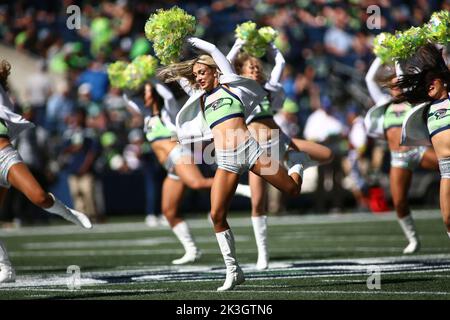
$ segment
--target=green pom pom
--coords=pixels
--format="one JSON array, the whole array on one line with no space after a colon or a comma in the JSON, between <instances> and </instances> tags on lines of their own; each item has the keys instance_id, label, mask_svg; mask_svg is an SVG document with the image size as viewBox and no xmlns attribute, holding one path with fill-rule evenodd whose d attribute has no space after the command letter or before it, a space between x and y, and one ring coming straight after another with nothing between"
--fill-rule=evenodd
<instances>
[{"instance_id":1,"label":"green pom pom","mask_svg":"<svg viewBox=\"0 0 450 320\"><path fill-rule=\"evenodd\" d=\"M427 35L424 28L420 27L413 27L403 32L398 34L397 39L398 37L395 48L394 47L393 57L399 60L405 59L411 57L417 50L421 46L425 45L428 41Z\"/></svg>"},{"instance_id":2,"label":"green pom pom","mask_svg":"<svg viewBox=\"0 0 450 320\"><path fill-rule=\"evenodd\" d=\"M124 75L124 71L127 67L127 63L123 61L118 61L113 63L108 66L107 71L109 79L111 86L118 88L123 88L125 82Z\"/></svg>"},{"instance_id":3,"label":"green pom pom","mask_svg":"<svg viewBox=\"0 0 450 320\"><path fill-rule=\"evenodd\" d=\"M146 79L153 77L156 73L157 68L158 64L158 60L152 56L150 55L143 55L135 58L132 63L133 64L137 67Z\"/></svg>"},{"instance_id":4,"label":"green pom pom","mask_svg":"<svg viewBox=\"0 0 450 320\"><path fill-rule=\"evenodd\" d=\"M426 31L428 38L433 42L438 43L443 45L447 45L450 41L450 12L444 10L437 12L433 13L428 23L424 27Z\"/></svg>"},{"instance_id":5,"label":"green pom pom","mask_svg":"<svg viewBox=\"0 0 450 320\"><path fill-rule=\"evenodd\" d=\"M425 28L421 27L413 27L403 32L397 32L393 35L388 33L382 33L374 39L374 53L381 59L383 63L388 63L393 61L406 59L412 56L418 48L428 42L428 36Z\"/></svg>"},{"instance_id":6,"label":"green pom pom","mask_svg":"<svg viewBox=\"0 0 450 320\"><path fill-rule=\"evenodd\" d=\"M168 10L164 10L160 9L155 13L151 15L145 25L145 32L147 39L153 43L153 47L156 55L164 66L165 65L178 61L179 57L181 53L184 41L186 37L194 34L196 27L196 21L194 16L188 14L183 10L176 6Z\"/></svg>"},{"instance_id":7,"label":"green pom pom","mask_svg":"<svg viewBox=\"0 0 450 320\"><path fill-rule=\"evenodd\" d=\"M395 35L384 33L377 36L374 40L374 52L384 63L396 60L400 60L409 58L416 52L418 48L430 42L446 45L450 42L450 12L444 10L433 13L429 22L421 27L414 27L402 32L396 32Z\"/></svg>"},{"instance_id":8,"label":"green pom pom","mask_svg":"<svg viewBox=\"0 0 450 320\"><path fill-rule=\"evenodd\" d=\"M132 63L127 63L123 61L118 61L109 65L107 70L111 85L118 88L122 89L137 90L150 78L155 75L158 64L158 60L149 55L141 56L135 58Z\"/></svg>"},{"instance_id":9,"label":"green pom pom","mask_svg":"<svg viewBox=\"0 0 450 320\"><path fill-rule=\"evenodd\" d=\"M256 23L249 21L248 21L241 24L236 27L235 32L236 38L246 41L249 39L253 39L257 36Z\"/></svg>"},{"instance_id":10,"label":"green pom pom","mask_svg":"<svg viewBox=\"0 0 450 320\"><path fill-rule=\"evenodd\" d=\"M235 37L242 40L246 42L243 46L243 50L247 53L258 58L263 57L266 53L267 47L269 43L273 42L278 35L277 31L270 27L263 27L258 30L256 27L256 23L248 21L237 26L235 30Z\"/></svg>"},{"instance_id":11,"label":"green pom pom","mask_svg":"<svg viewBox=\"0 0 450 320\"><path fill-rule=\"evenodd\" d=\"M374 42L374 46L373 51L376 56L380 58L383 63L387 63L392 61L392 58L390 52L392 45L393 41L395 41L395 36L389 33L385 32L382 33L375 37Z\"/></svg>"},{"instance_id":12,"label":"green pom pom","mask_svg":"<svg viewBox=\"0 0 450 320\"><path fill-rule=\"evenodd\" d=\"M141 69L136 65L132 63L129 63L123 72L123 76L124 84L122 88L126 89L135 90L139 89L144 82L148 79L145 75L143 70Z\"/></svg>"},{"instance_id":13,"label":"green pom pom","mask_svg":"<svg viewBox=\"0 0 450 320\"><path fill-rule=\"evenodd\" d=\"M272 27L266 26L267 27L263 27L258 30L259 35L264 39L267 44L274 42L278 35L278 32L274 29Z\"/></svg>"}]
</instances>

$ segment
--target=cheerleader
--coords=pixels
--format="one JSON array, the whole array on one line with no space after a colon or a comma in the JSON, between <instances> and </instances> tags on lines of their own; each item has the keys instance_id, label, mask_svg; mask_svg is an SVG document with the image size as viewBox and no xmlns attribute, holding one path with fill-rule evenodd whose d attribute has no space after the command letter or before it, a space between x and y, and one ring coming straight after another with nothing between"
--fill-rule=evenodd
<instances>
[{"instance_id":1,"label":"cheerleader","mask_svg":"<svg viewBox=\"0 0 450 320\"><path fill-rule=\"evenodd\" d=\"M438 170L438 162L433 148L423 146L415 147L400 146L402 126L403 121L406 115L412 108L411 104L406 101L398 103L394 102L401 94L401 89L395 85L397 80L395 69L386 67L382 65L380 58L376 58L369 69L365 79L370 94L372 99L377 105L366 115L367 128L371 128L371 123L379 121L382 126L383 134L380 138L386 138L391 157L390 170L390 186L393 202L399 223L408 241L408 245L403 250L403 254L411 254L417 252L420 248L420 242L408 202L408 192L410 187L413 171L419 167L429 170ZM378 82L390 87L390 94L384 93ZM369 135L374 136L374 134L369 131Z\"/></svg>"},{"instance_id":2,"label":"cheerleader","mask_svg":"<svg viewBox=\"0 0 450 320\"><path fill-rule=\"evenodd\" d=\"M404 73L399 75L399 79L396 85L403 89L403 90L398 100L405 100L413 104L422 104L411 110L403 124L402 142L406 144L408 136L417 135L417 131L423 128L435 151L437 156L441 176L440 191L440 203L441 213L450 238L450 102L449 98L450 72L443 58L441 50L437 48L434 44L429 43L418 48L414 55L404 61L403 70ZM417 128L417 130L409 131L408 128ZM417 110L418 112L418 117L413 117ZM417 122L415 125L408 121Z\"/></svg>"},{"instance_id":3,"label":"cheerleader","mask_svg":"<svg viewBox=\"0 0 450 320\"><path fill-rule=\"evenodd\" d=\"M34 125L11 111L13 106L6 92L8 91L7 80L10 73L10 64L3 59L0 63L0 205L3 201L8 189L12 186L24 194L32 203L50 213L58 215L71 222L88 229L93 227L87 216L82 213L67 207L50 193L45 191L31 173L16 150L12 147L11 142L24 130L34 127ZM8 257L6 249L0 240L0 283L5 282L11 282L15 281L15 272Z\"/></svg>"},{"instance_id":4,"label":"cheerleader","mask_svg":"<svg viewBox=\"0 0 450 320\"><path fill-rule=\"evenodd\" d=\"M255 80L262 85L267 94L262 101L252 112L250 116L246 119L246 123L251 133L266 152L277 158L277 160L282 161L289 149L297 153L303 160L304 169L315 165L329 163L332 159L331 149L312 142L295 138L290 138L284 134L274 120L274 111L281 108L285 99L283 87L280 82L285 64L284 58L279 50L272 42L269 46L269 55L275 63L267 82L264 75L261 60L246 53L240 53L240 49L246 43L238 38L227 56L228 60L233 64L236 71L241 76ZM266 211L267 185L264 179L249 171L249 182L251 191L252 213L252 223L258 250L257 269L263 270L268 268L269 258L267 243L267 216ZM272 155L271 151L277 153Z\"/></svg>"},{"instance_id":5,"label":"cheerleader","mask_svg":"<svg viewBox=\"0 0 450 320\"><path fill-rule=\"evenodd\" d=\"M194 163L191 151L177 143L175 129L169 113L179 110L176 100L171 91L164 85L154 78L144 84L142 88L132 95L125 93L123 97L130 109L135 113L143 113L147 115L144 121L144 131L159 162L168 171L162 187L162 211L172 230L185 249L185 254L181 258L173 260L172 264L178 265L196 262L201 256L201 252L198 248L187 224L179 213L179 208L186 185L193 190L210 189L213 182L213 178L205 178Z\"/></svg>"},{"instance_id":6,"label":"cheerleader","mask_svg":"<svg viewBox=\"0 0 450 320\"><path fill-rule=\"evenodd\" d=\"M187 41L190 45L207 53L199 56L194 59L169 65L159 71L159 77L167 82L178 80L180 84L190 97L177 115L176 122L178 137L181 143L186 143L204 140L213 138L218 168L215 173L213 185L211 191L211 216L219 245L226 267L226 278L223 286L219 287L218 291L230 290L245 281L244 273L239 266L236 257L234 237L226 218L230 202L235 191L241 174L249 170L260 176L281 190L293 196L300 195L303 170L303 165L298 157L292 156L287 160L289 171L265 154L261 147L248 130L245 119L266 94L257 82L239 76L235 74L231 65L223 54L213 44L191 36Z\"/></svg>"}]
</instances>

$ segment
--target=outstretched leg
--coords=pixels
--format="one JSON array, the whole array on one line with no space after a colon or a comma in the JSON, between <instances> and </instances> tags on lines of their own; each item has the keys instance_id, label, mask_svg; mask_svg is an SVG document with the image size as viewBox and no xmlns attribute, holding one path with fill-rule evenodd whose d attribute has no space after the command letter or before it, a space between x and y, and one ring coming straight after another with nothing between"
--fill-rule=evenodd
<instances>
[{"instance_id":1,"label":"outstretched leg","mask_svg":"<svg viewBox=\"0 0 450 320\"><path fill-rule=\"evenodd\" d=\"M288 172L277 160L270 159L266 154L262 154L251 169L252 172L261 177L278 189L292 196L297 196L300 194L302 181L303 167L301 163L293 161L289 164L290 168Z\"/></svg>"},{"instance_id":2,"label":"outstretched leg","mask_svg":"<svg viewBox=\"0 0 450 320\"><path fill-rule=\"evenodd\" d=\"M318 162L318 164L325 164L330 163L333 159L333 154L331 150L327 147L320 144L314 142L296 138L291 139L290 147L297 151L302 151L309 155L312 160Z\"/></svg>"},{"instance_id":3,"label":"outstretched leg","mask_svg":"<svg viewBox=\"0 0 450 320\"><path fill-rule=\"evenodd\" d=\"M427 149L423 155L421 160L420 165L423 169L432 170L439 170L439 164L438 159L435 152L433 148L429 147Z\"/></svg>"},{"instance_id":4,"label":"outstretched leg","mask_svg":"<svg viewBox=\"0 0 450 320\"><path fill-rule=\"evenodd\" d=\"M68 208L52 195L44 191L40 185L23 162L12 165L8 172L8 182L14 187L24 194L32 203L50 213L56 214L68 220L85 228L93 228L87 216L80 212Z\"/></svg>"},{"instance_id":5,"label":"outstretched leg","mask_svg":"<svg viewBox=\"0 0 450 320\"><path fill-rule=\"evenodd\" d=\"M186 161L181 160L178 164L175 165L175 172L180 178L183 183L190 188L195 190L204 189L211 189L213 182L213 178L205 178L197 166L197 165L192 162Z\"/></svg>"}]
</instances>

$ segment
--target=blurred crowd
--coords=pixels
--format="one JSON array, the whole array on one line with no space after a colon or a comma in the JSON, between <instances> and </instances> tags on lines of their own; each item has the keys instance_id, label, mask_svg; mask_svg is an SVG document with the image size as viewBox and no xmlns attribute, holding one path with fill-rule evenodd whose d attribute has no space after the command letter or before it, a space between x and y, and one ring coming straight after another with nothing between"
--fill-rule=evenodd
<instances>
[{"instance_id":1,"label":"blurred crowd","mask_svg":"<svg viewBox=\"0 0 450 320\"><path fill-rule=\"evenodd\" d=\"M160 176L159 168L142 133L142 118L127 112L120 90L110 87L106 70L108 64L117 60L129 60L143 54L153 54L152 49L144 34L144 25L149 15L157 9L177 5L196 17L198 22L197 35L216 44L226 54L234 42L234 31L237 24L250 20L257 22L260 26L269 25L281 32L276 44L284 54L287 62L283 78L283 84L290 104L297 105L289 118L298 128L298 135L331 146L337 156L333 163L319 169L319 192L330 194L329 201L320 201L315 209L323 212L335 208L342 210L345 206L339 194L348 191L352 193L359 208L371 209L367 201L368 188L378 183L373 179L386 163L383 146L365 137L361 117L372 104L364 82L365 74L374 58L371 49L372 39L380 32L404 29L427 22L433 11L450 8L450 1L428 0L407 1L397 0L346 1L330 0L239 0L155 1L133 0L101 1L49 0L7 0L0 3L0 42L19 51L36 57L39 71L30 75L23 84L26 89L26 99L16 104L22 114L37 125L37 130L31 130L17 142L20 153L31 168L40 174L41 178L51 184L59 173L65 172L75 206L101 221L106 206L92 195L101 193L96 180L107 171L125 173L146 170L149 176ZM367 10L368 5L376 5L381 9L380 28L369 29L366 23L370 15ZM66 12L70 5L77 5L80 9L79 28L68 28L68 17L76 11ZM159 210L154 200L149 200L146 213L154 213ZM53 83L48 73L63 75L65 81ZM176 95L183 101L182 93L174 87ZM157 185L148 185L150 192Z\"/></svg>"}]
</instances>

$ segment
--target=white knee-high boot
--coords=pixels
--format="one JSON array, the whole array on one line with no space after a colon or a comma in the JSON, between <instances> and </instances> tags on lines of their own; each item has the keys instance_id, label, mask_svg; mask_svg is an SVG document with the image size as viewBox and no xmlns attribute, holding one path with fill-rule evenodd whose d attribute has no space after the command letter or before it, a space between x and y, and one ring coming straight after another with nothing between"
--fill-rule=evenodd
<instances>
[{"instance_id":1,"label":"white knee-high boot","mask_svg":"<svg viewBox=\"0 0 450 320\"><path fill-rule=\"evenodd\" d=\"M267 243L267 215L261 216L252 216L252 223L256 241L258 252L258 257L257 261L256 268L260 270L263 270L268 268L269 261L269 257Z\"/></svg>"},{"instance_id":2,"label":"white knee-high boot","mask_svg":"<svg viewBox=\"0 0 450 320\"><path fill-rule=\"evenodd\" d=\"M7 253L6 248L3 243L3 242L0 241L0 283L13 282L15 281L15 272L12 266Z\"/></svg>"},{"instance_id":3,"label":"white knee-high boot","mask_svg":"<svg viewBox=\"0 0 450 320\"><path fill-rule=\"evenodd\" d=\"M235 286L240 284L244 282L245 280L244 274L237 262L235 251L235 243L233 234L230 229L222 232L216 233L216 237L219 244L220 249L223 256L226 267L226 278L223 286L219 287L216 291L223 291L232 290Z\"/></svg>"},{"instance_id":4,"label":"white knee-high boot","mask_svg":"<svg viewBox=\"0 0 450 320\"><path fill-rule=\"evenodd\" d=\"M411 214L403 218L399 219L398 220L400 225L405 235L409 242L408 246L403 250L404 255L405 254L409 254L417 252L420 248L420 242L418 237L417 234L416 228Z\"/></svg>"},{"instance_id":5,"label":"white knee-high boot","mask_svg":"<svg viewBox=\"0 0 450 320\"><path fill-rule=\"evenodd\" d=\"M183 246L185 250L185 255L178 259L172 261L172 264L179 265L193 262L197 260L201 257L201 253L198 249L196 245L193 237L190 231L188 224L184 221L182 221L172 228L172 230L179 240Z\"/></svg>"},{"instance_id":6,"label":"white knee-high boot","mask_svg":"<svg viewBox=\"0 0 450 320\"><path fill-rule=\"evenodd\" d=\"M92 225L89 219L85 214L69 208L66 206L52 194L50 192L49 195L53 198L54 202L53 206L49 208L43 209L50 213L58 215L71 222L87 229L91 229Z\"/></svg>"}]
</instances>

